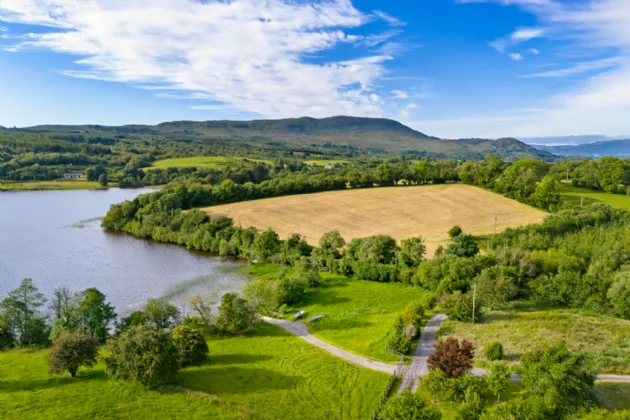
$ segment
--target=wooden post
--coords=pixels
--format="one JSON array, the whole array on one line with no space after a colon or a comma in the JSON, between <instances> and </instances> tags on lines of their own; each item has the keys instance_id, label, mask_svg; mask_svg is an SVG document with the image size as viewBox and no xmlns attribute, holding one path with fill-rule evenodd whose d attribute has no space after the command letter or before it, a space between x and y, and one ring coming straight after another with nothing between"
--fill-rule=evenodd
<instances>
[{"instance_id":1,"label":"wooden post","mask_svg":"<svg viewBox=\"0 0 630 420\"><path fill-rule=\"evenodd\" d=\"M494 222L493 235L497 234L496 233L497 219L496 213L494 216Z\"/></svg>"},{"instance_id":2,"label":"wooden post","mask_svg":"<svg viewBox=\"0 0 630 420\"><path fill-rule=\"evenodd\" d=\"M584 197L585 196L581 195L581 200L580 207L583 207Z\"/></svg>"},{"instance_id":3,"label":"wooden post","mask_svg":"<svg viewBox=\"0 0 630 420\"><path fill-rule=\"evenodd\" d=\"M473 300L472 319L472 324L474 324L475 320L475 313L476 295L476 281L473 286Z\"/></svg>"}]
</instances>

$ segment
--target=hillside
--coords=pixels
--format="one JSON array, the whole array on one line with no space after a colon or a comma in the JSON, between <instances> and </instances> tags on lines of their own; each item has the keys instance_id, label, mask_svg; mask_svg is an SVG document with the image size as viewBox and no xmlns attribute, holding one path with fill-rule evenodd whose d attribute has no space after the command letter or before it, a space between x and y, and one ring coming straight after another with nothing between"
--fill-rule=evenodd
<instances>
[{"instance_id":1,"label":"hillside","mask_svg":"<svg viewBox=\"0 0 630 420\"><path fill-rule=\"evenodd\" d=\"M549 160L555 159L553 155L547 152L538 150L513 138L496 140L480 139L445 140L430 136L410 128L394 120L374 118L365 118L341 116L319 119L309 117L275 120L233 121L210 121L202 122L184 121L166 122L154 126L144 125L128 125L117 127L94 125L66 126L58 125L47 125L32 127L21 130L27 132L91 136L89 135L130 136L160 136L173 140L202 142L223 141L234 143L298 145L302 147L312 147L347 146L382 153L393 153L412 152L433 155L437 157L449 157L465 159L483 158L487 153L493 153L502 158L514 159L524 157L532 157Z\"/></svg>"},{"instance_id":2,"label":"hillside","mask_svg":"<svg viewBox=\"0 0 630 420\"><path fill-rule=\"evenodd\" d=\"M625 157L630 156L630 140L613 140L609 141L601 141L588 144L557 146L550 146L536 145L537 149L563 156L580 156L593 157L610 156Z\"/></svg>"}]
</instances>

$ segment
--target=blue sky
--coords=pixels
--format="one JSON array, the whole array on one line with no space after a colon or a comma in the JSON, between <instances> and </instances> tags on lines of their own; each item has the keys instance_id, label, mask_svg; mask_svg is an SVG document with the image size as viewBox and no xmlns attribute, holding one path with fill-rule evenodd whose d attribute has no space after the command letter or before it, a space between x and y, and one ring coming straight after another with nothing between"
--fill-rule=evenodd
<instances>
[{"instance_id":1,"label":"blue sky","mask_svg":"<svg viewBox=\"0 0 630 420\"><path fill-rule=\"evenodd\" d=\"M630 67L627 60L630 46L630 2L623 0L354 0L285 1L281 0L83 0L0 0L0 125L20 127L46 123L99 124L157 123L172 120L240 119L348 115L394 118L425 133L446 138L515 136L522 137L592 134L621 135L630 133Z\"/></svg>"}]
</instances>

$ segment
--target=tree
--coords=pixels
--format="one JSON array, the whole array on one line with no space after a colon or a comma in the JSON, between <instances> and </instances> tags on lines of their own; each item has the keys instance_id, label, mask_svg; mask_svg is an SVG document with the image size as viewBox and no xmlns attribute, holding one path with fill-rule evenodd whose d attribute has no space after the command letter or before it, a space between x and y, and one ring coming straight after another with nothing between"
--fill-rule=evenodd
<instances>
[{"instance_id":1,"label":"tree","mask_svg":"<svg viewBox=\"0 0 630 420\"><path fill-rule=\"evenodd\" d=\"M399 259L400 263L409 267L415 267L419 265L423 260L426 249L423 237L416 237L402 240L400 244Z\"/></svg>"},{"instance_id":2,"label":"tree","mask_svg":"<svg viewBox=\"0 0 630 420\"><path fill-rule=\"evenodd\" d=\"M118 336L123 332L130 328L134 326L142 325L146 325L147 321L146 314L142 311L135 311L126 317L123 317L117 325L116 334Z\"/></svg>"},{"instance_id":3,"label":"tree","mask_svg":"<svg viewBox=\"0 0 630 420\"><path fill-rule=\"evenodd\" d=\"M172 338L175 345L179 351L180 361L183 366L196 364L202 362L206 357L209 350L207 343L202 333L196 329L186 325L181 325L174 328L172 332Z\"/></svg>"},{"instance_id":4,"label":"tree","mask_svg":"<svg viewBox=\"0 0 630 420\"><path fill-rule=\"evenodd\" d=\"M100 176L104 174L106 176L107 172L105 168L101 166L96 166L88 168L87 168L85 172L86 178L88 181L92 181L93 182L98 181Z\"/></svg>"},{"instance_id":5,"label":"tree","mask_svg":"<svg viewBox=\"0 0 630 420\"><path fill-rule=\"evenodd\" d=\"M611 303L612 304L615 315L625 319L630 319L630 274L626 272L617 274L613 283L608 291L607 296Z\"/></svg>"},{"instance_id":6,"label":"tree","mask_svg":"<svg viewBox=\"0 0 630 420\"><path fill-rule=\"evenodd\" d=\"M321 248L331 251L337 259L341 255L340 253L342 248L346 245L346 242L337 229L329 232L324 233L320 239L319 244Z\"/></svg>"},{"instance_id":7,"label":"tree","mask_svg":"<svg viewBox=\"0 0 630 420\"><path fill-rule=\"evenodd\" d=\"M446 252L449 255L454 255L460 257L473 257L479 253L479 248L473 236L465 234L461 234L453 238L452 242L447 245Z\"/></svg>"},{"instance_id":8,"label":"tree","mask_svg":"<svg viewBox=\"0 0 630 420\"><path fill-rule=\"evenodd\" d=\"M462 228L458 225L456 225L449 229L448 234L451 239L453 239L462 234L463 232Z\"/></svg>"},{"instance_id":9,"label":"tree","mask_svg":"<svg viewBox=\"0 0 630 420\"><path fill-rule=\"evenodd\" d=\"M106 173L102 173L98 178L98 183L102 186L107 186L108 184L108 177Z\"/></svg>"},{"instance_id":10,"label":"tree","mask_svg":"<svg viewBox=\"0 0 630 420\"><path fill-rule=\"evenodd\" d=\"M14 332L4 314L0 313L0 351L10 348L15 344L15 339Z\"/></svg>"},{"instance_id":11,"label":"tree","mask_svg":"<svg viewBox=\"0 0 630 420\"><path fill-rule=\"evenodd\" d=\"M458 290L451 294L443 295L439 305L442 311L451 319L463 322L472 322L473 306L473 293L470 292L465 294ZM474 310L475 312L475 319L480 320L483 314L482 305L480 300L475 302Z\"/></svg>"},{"instance_id":12,"label":"tree","mask_svg":"<svg viewBox=\"0 0 630 420\"><path fill-rule=\"evenodd\" d=\"M418 393L413 393L406 391L401 394L389 399L377 417L382 420L440 420L442 417L439 409Z\"/></svg>"},{"instance_id":13,"label":"tree","mask_svg":"<svg viewBox=\"0 0 630 420\"><path fill-rule=\"evenodd\" d=\"M496 341L487 343L484 347L484 355L488 360L493 361L502 360L504 356L504 350L503 345L499 342Z\"/></svg>"},{"instance_id":14,"label":"tree","mask_svg":"<svg viewBox=\"0 0 630 420\"><path fill-rule=\"evenodd\" d=\"M523 356L521 365L522 369L521 380L530 397L538 399L546 411L554 415L570 413L588 402L594 385L595 377L585 355L571 353L563 342L542 350L538 350L528 353Z\"/></svg>"},{"instance_id":15,"label":"tree","mask_svg":"<svg viewBox=\"0 0 630 420\"><path fill-rule=\"evenodd\" d=\"M149 325L134 326L122 333L119 338L109 340L104 361L108 374L117 379L140 383L149 388L154 388L173 379L179 368L179 352L167 330L159 330Z\"/></svg>"},{"instance_id":16,"label":"tree","mask_svg":"<svg viewBox=\"0 0 630 420\"><path fill-rule=\"evenodd\" d=\"M151 298L147 302L144 309L144 313L146 317L147 322L159 329L164 329L169 328L179 323L180 319L180 315L176 306L163 299L155 299Z\"/></svg>"},{"instance_id":17,"label":"tree","mask_svg":"<svg viewBox=\"0 0 630 420\"><path fill-rule=\"evenodd\" d=\"M548 175L541 180L536 187L535 191L531 196L529 201L535 206L547 210L553 210L560 204L560 195L558 194L559 184L557 180L552 176Z\"/></svg>"},{"instance_id":18,"label":"tree","mask_svg":"<svg viewBox=\"0 0 630 420\"><path fill-rule=\"evenodd\" d=\"M211 302L207 299L198 294L195 294L188 299L188 303L190 304L197 315L202 321L206 329L210 331L214 328L214 318L212 314L212 309L211 305L215 302Z\"/></svg>"},{"instance_id":19,"label":"tree","mask_svg":"<svg viewBox=\"0 0 630 420\"><path fill-rule=\"evenodd\" d=\"M257 235L254 241L253 246L254 251L256 256L262 261L267 261L274 255L278 254L280 251L280 245L281 243L277 233L273 229L268 229L268 230Z\"/></svg>"},{"instance_id":20,"label":"tree","mask_svg":"<svg viewBox=\"0 0 630 420\"><path fill-rule=\"evenodd\" d=\"M254 322L256 319L256 311L248 301L233 293L225 293L221 299L221 304L218 309L218 316L216 320L217 329L222 333L237 334L252 331Z\"/></svg>"},{"instance_id":21,"label":"tree","mask_svg":"<svg viewBox=\"0 0 630 420\"><path fill-rule=\"evenodd\" d=\"M32 322L33 317L36 315L37 311L46 301L43 294L33 285L32 279L27 278L23 280L18 288L8 293L8 295L0 304L0 306L3 310L9 327L16 334L18 344L23 345L38 344L32 342L33 336L32 331L29 331L30 328L38 327L39 322Z\"/></svg>"},{"instance_id":22,"label":"tree","mask_svg":"<svg viewBox=\"0 0 630 420\"><path fill-rule=\"evenodd\" d=\"M428 358L427 362L429 367L433 369L440 369L449 377L458 377L462 376L472 368L472 360L474 357L474 348L472 343L462 339L461 346L456 338L449 337L445 340L437 342L434 346L434 350Z\"/></svg>"},{"instance_id":23,"label":"tree","mask_svg":"<svg viewBox=\"0 0 630 420\"><path fill-rule=\"evenodd\" d=\"M89 335L98 339L101 343L105 342L109 334L109 329L111 322L115 320L117 316L112 305L106 301L106 296L95 288L89 288L78 294L77 298L80 316L80 329Z\"/></svg>"},{"instance_id":24,"label":"tree","mask_svg":"<svg viewBox=\"0 0 630 420\"><path fill-rule=\"evenodd\" d=\"M54 342L49 352L49 369L51 374L61 374L67 370L74 379L80 367L83 366L90 368L96 364L96 358L98 354L98 340L84 333L78 332L69 332L65 331Z\"/></svg>"},{"instance_id":25,"label":"tree","mask_svg":"<svg viewBox=\"0 0 630 420\"><path fill-rule=\"evenodd\" d=\"M497 362L493 364L489 372L489 375L485 378L488 388L496 397L499 403L501 394L507 390L511 376L510 371L506 364Z\"/></svg>"}]
</instances>

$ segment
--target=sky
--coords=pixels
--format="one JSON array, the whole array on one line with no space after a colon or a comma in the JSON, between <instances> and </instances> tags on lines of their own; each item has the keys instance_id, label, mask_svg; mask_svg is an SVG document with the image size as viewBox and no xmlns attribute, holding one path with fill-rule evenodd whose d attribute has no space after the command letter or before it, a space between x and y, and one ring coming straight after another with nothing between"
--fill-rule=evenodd
<instances>
[{"instance_id":1,"label":"sky","mask_svg":"<svg viewBox=\"0 0 630 420\"><path fill-rule=\"evenodd\" d=\"M0 125L22 127L43 124L151 124L176 120L255 119L346 115L391 118L427 134L444 138L561 136L595 134L614 136L630 134L630 0L621 0L283 0L0 0Z\"/></svg>"}]
</instances>

